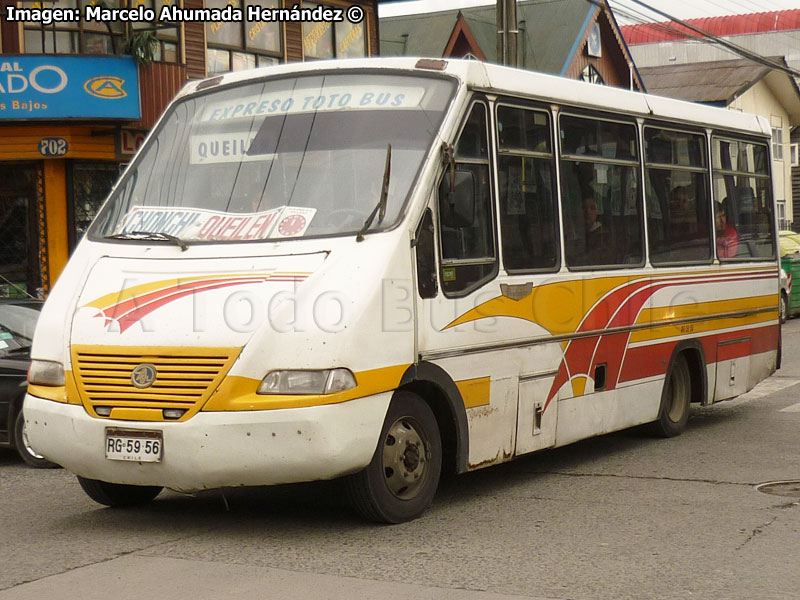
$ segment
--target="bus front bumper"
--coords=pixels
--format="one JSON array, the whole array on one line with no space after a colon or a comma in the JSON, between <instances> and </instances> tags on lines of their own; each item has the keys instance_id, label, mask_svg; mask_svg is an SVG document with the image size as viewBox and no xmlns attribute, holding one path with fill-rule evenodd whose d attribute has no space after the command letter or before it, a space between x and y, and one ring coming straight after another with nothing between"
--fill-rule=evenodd
<instances>
[{"instance_id":1,"label":"bus front bumper","mask_svg":"<svg viewBox=\"0 0 800 600\"><path fill-rule=\"evenodd\" d=\"M186 492L225 487L279 484L328 479L359 471L369 463L374 453L392 393L388 392L337 404L284 410L201 412L183 423L126 421L93 418L79 405L65 404L26 395L24 407L26 428L32 447L50 460L83 477L115 483L162 486ZM159 431L164 435L161 462L136 462L107 459L105 455L106 428Z\"/></svg>"}]
</instances>

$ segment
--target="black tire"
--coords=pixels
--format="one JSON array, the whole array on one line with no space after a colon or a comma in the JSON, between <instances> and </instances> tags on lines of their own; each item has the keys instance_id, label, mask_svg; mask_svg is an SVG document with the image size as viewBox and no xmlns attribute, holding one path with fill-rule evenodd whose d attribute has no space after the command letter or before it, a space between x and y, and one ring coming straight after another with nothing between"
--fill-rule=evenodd
<instances>
[{"instance_id":1,"label":"black tire","mask_svg":"<svg viewBox=\"0 0 800 600\"><path fill-rule=\"evenodd\" d=\"M667 438L678 436L685 430L689 415L689 408L691 396L691 376L688 364L684 354L678 354L674 359L663 388L658 418L653 424L653 430L656 435Z\"/></svg>"},{"instance_id":2,"label":"black tire","mask_svg":"<svg viewBox=\"0 0 800 600\"><path fill-rule=\"evenodd\" d=\"M78 481L83 489L90 498L98 503L111 507L130 507L143 505L149 503L164 489L159 486L141 486L111 483L77 476Z\"/></svg>"},{"instance_id":3,"label":"black tire","mask_svg":"<svg viewBox=\"0 0 800 600\"><path fill-rule=\"evenodd\" d=\"M26 432L23 411L19 410L16 415L14 422L14 442L17 452L24 462L28 465L35 468L58 468L58 465L48 460L36 452L31 446Z\"/></svg>"},{"instance_id":4,"label":"black tire","mask_svg":"<svg viewBox=\"0 0 800 600\"><path fill-rule=\"evenodd\" d=\"M779 311L781 324L785 323L789 316L789 308L787 294L783 291L781 291L780 296Z\"/></svg>"},{"instance_id":5,"label":"black tire","mask_svg":"<svg viewBox=\"0 0 800 600\"><path fill-rule=\"evenodd\" d=\"M394 524L412 520L420 516L432 502L440 479L442 463L442 442L436 418L430 407L416 394L401 391L395 394L388 409L377 447L371 462L363 471L347 478L345 483L352 503L357 512L366 519L376 522Z\"/></svg>"}]
</instances>

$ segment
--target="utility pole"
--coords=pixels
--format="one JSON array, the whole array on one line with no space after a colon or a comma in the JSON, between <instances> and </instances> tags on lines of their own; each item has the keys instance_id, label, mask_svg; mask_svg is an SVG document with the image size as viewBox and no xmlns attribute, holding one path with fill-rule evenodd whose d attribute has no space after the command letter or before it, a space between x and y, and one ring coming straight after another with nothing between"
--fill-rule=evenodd
<instances>
[{"instance_id":1,"label":"utility pole","mask_svg":"<svg viewBox=\"0 0 800 600\"><path fill-rule=\"evenodd\" d=\"M519 32L517 22L516 0L497 0L496 6L497 40L497 59L499 64L517 67L519 62L518 49L518 36Z\"/></svg>"}]
</instances>

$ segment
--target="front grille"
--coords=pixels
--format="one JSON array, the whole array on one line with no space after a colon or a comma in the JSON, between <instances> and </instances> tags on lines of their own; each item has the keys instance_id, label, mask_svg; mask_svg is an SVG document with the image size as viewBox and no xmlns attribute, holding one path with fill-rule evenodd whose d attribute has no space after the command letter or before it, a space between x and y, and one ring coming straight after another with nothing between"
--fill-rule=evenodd
<instances>
[{"instance_id":1,"label":"front grille","mask_svg":"<svg viewBox=\"0 0 800 600\"><path fill-rule=\"evenodd\" d=\"M189 418L198 411L224 378L238 355L239 348L130 348L73 346L72 351L73 370L77 387L84 405L93 416L109 416L113 418L125 418L159 420L156 412L165 409L185 410L182 420ZM135 367L147 363L155 367L157 374L153 385L141 389L134 386L131 377Z\"/></svg>"}]
</instances>

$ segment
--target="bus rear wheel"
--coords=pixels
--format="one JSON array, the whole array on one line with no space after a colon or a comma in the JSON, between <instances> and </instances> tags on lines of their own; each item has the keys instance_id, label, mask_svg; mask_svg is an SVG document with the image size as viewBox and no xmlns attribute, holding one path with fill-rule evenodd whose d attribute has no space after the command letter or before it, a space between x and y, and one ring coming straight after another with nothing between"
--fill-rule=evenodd
<instances>
[{"instance_id":1,"label":"bus rear wheel","mask_svg":"<svg viewBox=\"0 0 800 600\"><path fill-rule=\"evenodd\" d=\"M78 481L85 493L96 502L111 507L130 507L143 505L149 503L164 489L159 486L141 486L111 483L77 476Z\"/></svg>"},{"instance_id":2,"label":"bus rear wheel","mask_svg":"<svg viewBox=\"0 0 800 600\"><path fill-rule=\"evenodd\" d=\"M685 430L688 420L691 395L691 375L685 355L681 353L676 356L669 372L663 389L658 419L653 423L655 433L661 437L674 437L681 434Z\"/></svg>"},{"instance_id":3,"label":"bus rear wheel","mask_svg":"<svg viewBox=\"0 0 800 600\"><path fill-rule=\"evenodd\" d=\"M431 409L420 396L407 392L397 392L392 400L387 413L376 450L370 463L363 471L349 477L346 482L353 506L364 518L377 522L394 524L412 520L420 516L431 503L437 489L442 467L442 442L436 418Z\"/></svg>"}]
</instances>

